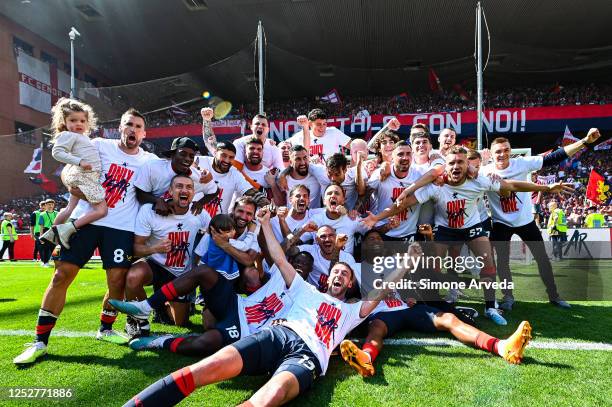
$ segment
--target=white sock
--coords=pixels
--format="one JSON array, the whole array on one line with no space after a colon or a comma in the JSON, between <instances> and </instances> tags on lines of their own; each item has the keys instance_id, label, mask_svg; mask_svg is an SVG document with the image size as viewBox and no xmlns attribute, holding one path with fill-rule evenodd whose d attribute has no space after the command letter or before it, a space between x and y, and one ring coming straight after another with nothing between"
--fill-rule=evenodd
<instances>
[{"instance_id":1,"label":"white sock","mask_svg":"<svg viewBox=\"0 0 612 407\"><path fill-rule=\"evenodd\" d=\"M144 301L140 301L140 308L145 312L151 312L153 309L150 305L147 300L142 300Z\"/></svg>"},{"instance_id":2,"label":"white sock","mask_svg":"<svg viewBox=\"0 0 612 407\"><path fill-rule=\"evenodd\" d=\"M497 347L498 349L498 354L503 357L506 346L507 340L500 340Z\"/></svg>"}]
</instances>

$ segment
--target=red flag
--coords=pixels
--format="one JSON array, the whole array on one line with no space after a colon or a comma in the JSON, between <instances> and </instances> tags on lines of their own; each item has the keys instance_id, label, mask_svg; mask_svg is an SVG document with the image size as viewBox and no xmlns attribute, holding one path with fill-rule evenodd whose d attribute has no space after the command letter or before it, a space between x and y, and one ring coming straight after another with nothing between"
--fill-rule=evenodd
<instances>
[{"instance_id":1,"label":"red flag","mask_svg":"<svg viewBox=\"0 0 612 407\"><path fill-rule=\"evenodd\" d=\"M434 92L442 92L442 88L439 77L436 74L433 68L430 68L429 71L428 78L430 89Z\"/></svg>"},{"instance_id":2,"label":"red flag","mask_svg":"<svg viewBox=\"0 0 612 407\"><path fill-rule=\"evenodd\" d=\"M592 170L589 177L589 181L587 186L586 197L594 203L599 205L602 204L607 203L610 193L610 187L607 183L606 179L601 175L594 170Z\"/></svg>"},{"instance_id":3,"label":"red flag","mask_svg":"<svg viewBox=\"0 0 612 407\"><path fill-rule=\"evenodd\" d=\"M55 181L48 179L45 175L41 173L39 176L41 183L40 185L42 189L50 193L55 194L58 192L58 187Z\"/></svg>"},{"instance_id":4,"label":"red flag","mask_svg":"<svg viewBox=\"0 0 612 407\"><path fill-rule=\"evenodd\" d=\"M550 92L554 94L559 94L564 87L560 85L558 83L550 89Z\"/></svg>"},{"instance_id":5,"label":"red flag","mask_svg":"<svg viewBox=\"0 0 612 407\"><path fill-rule=\"evenodd\" d=\"M453 88L463 101L467 101L470 99L468 94L467 93L463 88L461 84L458 83L454 85Z\"/></svg>"},{"instance_id":6,"label":"red flag","mask_svg":"<svg viewBox=\"0 0 612 407\"><path fill-rule=\"evenodd\" d=\"M562 141L562 146L566 146L574 143L578 141L579 141L579 139L573 136L568 126L566 124L566 129L565 129Z\"/></svg>"}]
</instances>

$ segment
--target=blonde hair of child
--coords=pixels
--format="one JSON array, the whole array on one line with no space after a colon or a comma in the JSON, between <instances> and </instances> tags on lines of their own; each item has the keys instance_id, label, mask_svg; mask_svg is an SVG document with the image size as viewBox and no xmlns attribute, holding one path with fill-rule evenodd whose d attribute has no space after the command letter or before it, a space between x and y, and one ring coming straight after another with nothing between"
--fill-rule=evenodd
<instances>
[{"instance_id":1,"label":"blonde hair of child","mask_svg":"<svg viewBox=\"0 0 612 407\"><path fill-rule=\"evenodd\" d=\"M71 113L78 112L84 112L87 118L88 126L86 133L87 136L96 126L97 118L91 106L74 99L62 97L57 102L52 108L51 111L52 119L51 128L54 140L61 131L67 131L66 119Z\"/></svg>"}]
</instances>

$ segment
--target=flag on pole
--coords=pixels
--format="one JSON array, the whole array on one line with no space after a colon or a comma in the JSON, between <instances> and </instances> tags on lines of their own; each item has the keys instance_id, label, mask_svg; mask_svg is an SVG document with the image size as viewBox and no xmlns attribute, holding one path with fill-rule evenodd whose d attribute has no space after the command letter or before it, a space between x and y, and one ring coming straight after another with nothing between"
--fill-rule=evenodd
<instances>
[{"instance_id":1,"label":"flag on pole","mask_svg":"<svg viewBox=\"0 0 612 407\"><path fill-rule=\"evenodd\" d=\"M610 186L605 178L594 170L591 170L589 181L587 186L586 197L594 203L599 205L607 203L610 197L611 192L610 190Z\"/></svg>"},{"instance_id":2,"label":"flag on pole","mask_svg":"<svg viewBox=\"0 0 612 407\"><path fill-rule=\"evenodd\" d=\"M41 143L41 147L35 149L33 153L32 160L24 171L24 173L36 174L40 174L42 169L42 145Z\"/></svg>"},{"instance_id":3,"label":"flag on pole","mask_svg":"<svg viewBox=\"0 0 612 407\"><path fill-rule=\"evenodd\" d=\"M461 84L457 83L454 86L453 84L453 88L455 91L463 101L468 101L470 100L469 96L465 90L463 88Z\"/></svg>"},{"instance_id":4,"label":"flag on pole","mask_svg":"<svg viewBox=\"0 0 612 407\"><path fill-rule=\"evenodd\" d=\"M578 141L579 141L579 139L573 136L568 126L566 125L562 141L562 146L566 146L574 143Z\"/></svg>"},{"instance_id":5,"label":"flag on pole","mask_svg":"<svg viewBox=\"0 0 612 407\"><path fill-rule=\"evenodd\" d=\"M340 96L337 90L335 88L331 90L327 93L327 94L321 97L321 101L328 103L334 104L338 104L342 103Z\"/></svg>"},{"instance_id":6,"label":"flag on pole","mask_svg":"<svg viewBox=\"0 0 612 407\"><path fill-rule=\"evenodd\" d=\"M429 68L428 78L430 89L434 92L442 92L442 88L440 80L433 68Z\"/></svg>"}]
</instances>

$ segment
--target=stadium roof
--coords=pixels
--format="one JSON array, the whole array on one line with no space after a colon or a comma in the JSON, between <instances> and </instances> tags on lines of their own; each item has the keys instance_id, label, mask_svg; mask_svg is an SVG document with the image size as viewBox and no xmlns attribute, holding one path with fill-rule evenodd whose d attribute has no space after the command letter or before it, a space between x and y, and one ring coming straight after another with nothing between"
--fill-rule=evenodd
<instances>
[{"instance_id":1,"label":"stadium roof","mask_svg":"<svg viewBox=\"0 0 612 407\"><path fill-rule=\"evenodd\" d=\"M91 0L67 1L15 0L0 2L0 13L64 49L70 49L67 34L73 25L83 34L76 42L77 58L103 72L118 84L145 81L190 72L174 81L153 84L157 91L177 101L209 89L233 101L255 100L253 46L258 19L263 21L267 40L266 99L321 95L332 88L349 95L387 95L427 88L428 68L433 67L446 88L463 81L470 87L475 83L474 62L475 0L129 0ZM515 0L511 1L482 1L491 35L491 53L485 76L485 86L517 86L531 83L609 81L612 76L612 44L609 28L612 4L609 0L560 0L550 1ZM483 24L485 43L483 54L487 54L486 29Z\"/></svg>"}]
</instances>

